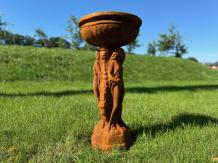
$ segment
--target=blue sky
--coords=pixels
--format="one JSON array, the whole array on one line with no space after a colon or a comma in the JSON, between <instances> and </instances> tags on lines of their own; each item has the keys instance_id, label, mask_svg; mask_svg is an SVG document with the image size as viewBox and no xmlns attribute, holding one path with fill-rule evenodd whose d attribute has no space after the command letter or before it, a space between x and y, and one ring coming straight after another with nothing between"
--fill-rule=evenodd
<instances>
[{"instance_id":1,"label":"blue sky","mask_svg":"<svg viewBox=\"0 0 218 163\"><path fill-rule=\"evenodd\" d=\"M183 36L183 40L187 45L189 49L189 53L184 56L187 57L194 57L203 62L211 62L218 61L218 0L106 0L36 0L0 0L0 13L6 21L12 23L9 29L14 32L24 34L34 35L34 28L41 28L50 36L64 36L66 33L66 29L67 21L70 15L73 15L79 18L91 12L110 10L115 11L121 11L133 13L140 17L143 21L142 28L141 26L139 41L144 45L134 51L137 53L146 54L146 48L148 41L157 40L159 33L167 32L167 27L171 24L175 25Z\"/></svg>"}]
</instances>

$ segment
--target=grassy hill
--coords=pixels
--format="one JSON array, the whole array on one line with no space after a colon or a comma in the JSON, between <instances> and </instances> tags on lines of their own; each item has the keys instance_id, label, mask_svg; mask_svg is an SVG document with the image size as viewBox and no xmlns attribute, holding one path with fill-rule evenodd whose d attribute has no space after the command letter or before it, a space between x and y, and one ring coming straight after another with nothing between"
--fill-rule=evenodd
<instances>
[{"instance_id":1,"label":"grassy hill","mask_svg":"<svg viewBox=\"0 0 218 163\"><path fill-rule=\"evenodd\" d=\"M114 149L111 153L91 149L90 139L94 126L99 120L99 113L95 98L93 94L91 83L92 77L92 67L94 59L94 52L78 51L55 49L39 49L30 47L0 46L0 162L90 162L196 162L209 162L218 157L218 109L218 73L200 64L188 60L164 57L153 57L133 55L128 55L124 67L124 77L126 81L126 92L123 104L123 111L122 118L130 128L133 134L134 142L130 149L123 151ZM190 80L188 81L177 81L179 80ZM13 82L3 82L7 80Z\"/></svg>"},{"instance_id":2,"label":"grassy hill","mask_svg":"<svg viewBox=\"0 0 218 163\"><path fill-rule=\"evenodd\" d=\"M0 81L30 80L50 80L48 81L57 80L84 81L92 81L92 67L95 57L94 52L88 51L83 51L56 49L48 49L28 47L14 46L0 46ZM178 59L173 57L157 57L133 55L128 55L124 64L124 77L125 81L132 82L141 82L149 80L154 81L158 81L163 80L167 81L172 80L218 80L218 72L210 69L202 65L189 60L182 59Z\"/></svg>"}]
</instances>

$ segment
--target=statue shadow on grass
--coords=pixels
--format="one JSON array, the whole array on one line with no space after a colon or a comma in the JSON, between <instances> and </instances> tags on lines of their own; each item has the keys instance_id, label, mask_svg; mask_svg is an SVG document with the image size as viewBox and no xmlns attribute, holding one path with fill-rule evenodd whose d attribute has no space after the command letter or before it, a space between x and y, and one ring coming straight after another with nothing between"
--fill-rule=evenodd
<instances>
[{"instance_id":1,"label":"statue shadow on grass","mask_svg":"<svg viewBox=\"0 0 218 163\"><path fill-rule=\"evenodd\" d=\"M145 134L151 137L155 138L157 136L155 135L163 134L170 131L174 131L179 128L184 129L185 129L185 127L189 125L192 126L204 127L210 124L214 125L218 125L218 119L210 116L198 114L190 113L182 113L175 116L173 116L171 121L170 122L157 124L146 126L135 125L135 126L139 126L132 130L133 138L134 136L134 141L136 141L138 137L144 133Z\"/></svg>"},{"instance_id":2,"label":"statue shadow on grass","mask_svg":"<svg viewBox=\"0 0 218 163\"><path fill-rule=\"evenodd\" d=\"M190 85L188 86L166 86L148 87L127 87L126 90L127 93L153 93L164 92L183 91L188 91L207 90L218 90L218 85ZM93 93L93 90L89 89L85 90L66 90L53 92L45 91L34 92L20 93L0 93L0 97L18 97L35 96L45 96L58 97L75 95L84 94L89 94Z\"/></svg>"},{"instance_id":3,"label":"statue shadow on grass","mask_svg":"<svg viewBox=\"0 0 218 163\"><path fill-rule=\"evenodd\" d=\"M69 96L74 95L85 94L89 94L93 92L92 90L68 90L64 91L59 91L55 92L43 91L36 92L20 93L0 93L0 97L20 97L35 96L47 96L56 97Z\"/></svg>"},{"instance_id":4,"label":"statue shadow on grass","mask_svg":"<svg viewBox=\"0 0 218 163\"><path fill-rule=\"evenodd\" d=\"M135 124L134 123L135 128L131 128L133 140L133 143L135 143L140 135L145 134L149 136L150 137L154 138L158 135L161 135L167 133L165 132L174 131L180 128L180 129L184 129L188 126L192 126L194 127L196 126L201 128L205 127L209 125L218 125L218 119L214 117L209 116L196 113L182 113L172 117L171 121L164 123L157 124L146 126ZM86 145L91 143L91 136L92 132L88 132L86 133L78 134L76 138L77 140L77 142L86 144ZM127 149L131 148L131 146L127 148Z\"/></svg>"},{"instance_id":5,"label":"statue shadow on grass","mask_svg":"<svg viewBox=\"0 0 218 163\"><path fill-rule=\"evenodd\" d=\"M165 92L182 91L189 91L206 90L214 90L218 89L218 85L213 84L211 85L197 85L175 86L165 86L149 87L130 87L126 89L128 94L128 92L131 93L152 93Z\"/></svg>"}]
</instances>

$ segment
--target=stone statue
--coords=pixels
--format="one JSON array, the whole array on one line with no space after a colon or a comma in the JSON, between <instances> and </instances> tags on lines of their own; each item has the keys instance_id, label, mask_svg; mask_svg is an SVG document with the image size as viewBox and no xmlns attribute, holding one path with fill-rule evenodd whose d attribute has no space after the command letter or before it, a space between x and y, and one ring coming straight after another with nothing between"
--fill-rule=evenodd
<instances>
[{"instance_id":1,"label":"stone statue","mask_svg":"<svg viewBox=\"0 0 218 163\"><path fill-rule=\"evenodd\" d=\"M96 53L96 60L93 67L93 71L94 75L93 84L94 93L97 100L100 113L101 119L95 128L92 137L92 145L97 148L104 149L111 149L116 143L120 147L124 146L125 148L126 144L125 140L128 139L128 144L132 142L131 134L129 129L126 125L121 118L122 110L122 103L124 96L125 91L124 87L123 74L123 70L122 65L124 61L125 57L125 53L123 49L119 48L114 50L108 50L100 47Z\"/></svg>"},{"instance_id":2,"label":"stone statue","mask_svg":"<svg viewBox=\"0 0 218 163\"><path fill-rule=\"evenodd\" d=\"M82 38L91 44L99 47L96 53L96 59L93 68L93 72L94 76L93 81L93 88L95 97L97 101L100 114L100 121L96 125L93 131L91 139L91 143L93 148L104 150L111 150L115 147L122 148L128 148L133 142L130 130L124 122L121 117L122 111L122 104L125 92L124 86L123 75L123 69L122 65L125 59L125 54L124 50L120 47L134 41L138 34L141 23L141 19L134 15L126 13L118 12L96 12L83 17L79 20L80 31Z\"/></svg>"}]
</instances>

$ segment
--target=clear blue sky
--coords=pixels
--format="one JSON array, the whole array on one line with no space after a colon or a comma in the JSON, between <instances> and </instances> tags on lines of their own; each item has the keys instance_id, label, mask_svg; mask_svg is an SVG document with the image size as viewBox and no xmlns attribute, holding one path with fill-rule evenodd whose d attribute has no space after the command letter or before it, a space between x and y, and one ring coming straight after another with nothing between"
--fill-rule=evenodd
<instances>
[{"instance_id":1,"label":"clear blue sky","mask_svg":"<svg viewBox=\"0 0 218 163\"><path fill-rule=\"evenodd\" d=\"M184 55L187 57L193 56L202 62L211 62L218 61L218 0L0 0L0 13L6 21L12 23L13 25L9 27L10 30L17 33L33 35L34 33L33 29L40 27L50 36L64 36L66 33L66 27L67 21L70 15L73 15L79 18L87 14L92 12L108 10L129 12L137 15L144 21L140 31L140 38L139 36L140 43L144 45L134 52L142 54L146 53L146 47L148 42L158 38L158 33L166 32L169 24L173 24L176 25L189 49L189 54Z\"/></svg>"}]
</instances>

